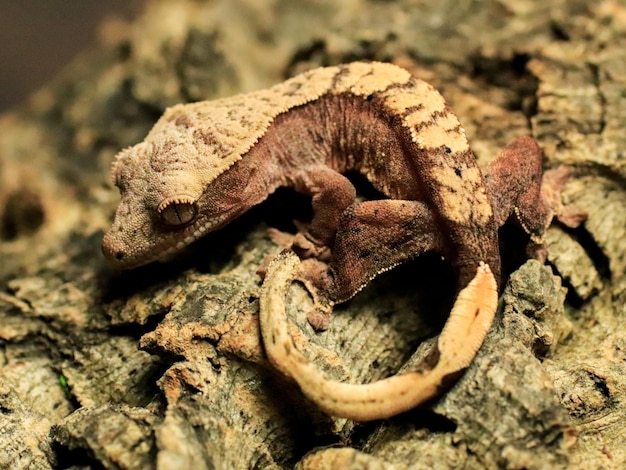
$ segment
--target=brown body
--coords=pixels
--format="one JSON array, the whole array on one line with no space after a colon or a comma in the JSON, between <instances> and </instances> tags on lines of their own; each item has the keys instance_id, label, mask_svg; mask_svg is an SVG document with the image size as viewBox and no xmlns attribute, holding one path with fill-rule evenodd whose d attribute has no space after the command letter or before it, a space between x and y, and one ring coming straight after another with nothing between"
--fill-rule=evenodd
<instances>
[{"instance_id":1,"label":"brown body","mask_svg":"<svg viewBox=\"0 0 626 470\"><path fill-rule=\"evenodd\" d=\"M541 151L532 138L521 138L505 149L492 165L487 183L483 178L459 121L436 90L395 65L378 63L356 63L312 70L267 90L215 101L174 106L166 111L144 142L120 153L112 170L123 197L111 228L103 240L103 252L117 267L128 268L147 263L177 250L206 233L218 229L268 197L278 187L287 186L311 197L314 215L308 227L293 238L292 247L303 260L299 275L313 295L317 305L308 318L317 329L326 328L333 303L348 299L377 274L426 251L439 251L449 258L457 270L459 292L477 278L480 265L488 266L479 279L500 279L498 228L512 213L534 239L540 239L553 214L541 196ZM344 174L359 171L386 199L355 203L356 190Z\"/></svg>"},{"instance_id":2,"label":"brown body","mask_svg":"<svg viewBox=\"0 0 626 470\"><path fill-rule=\"evenodd\" d=\"M104 252L116 265L126 268L144 264L173 251L212 230L217 229L264 199L279 186L289 186L312 197L314 218L306 233L296 238L294 248L304 257L319 258L324 248L330 248L332 279L311 279L311 288L317 288L319 297L335 302L347 299L376 274L426 250L445 251L458 269L460 289L471 280L480 261L486 262L499 275L497 230L485 184L458 120L436 90L394 65L357 63L313 70L268 90L216 101L177 106L168 110L143 143L121 152L113 169L123 197L115 220L103 243ZM357 170L390 199L347 209L354 201L355 189L342 174ZM176 218L187 211L194 219L169 220L164 216L173 207ZM382 245L366 246L376 239ZM403 206L394 201L408 201Z\"/></svg>"}]
</instances>

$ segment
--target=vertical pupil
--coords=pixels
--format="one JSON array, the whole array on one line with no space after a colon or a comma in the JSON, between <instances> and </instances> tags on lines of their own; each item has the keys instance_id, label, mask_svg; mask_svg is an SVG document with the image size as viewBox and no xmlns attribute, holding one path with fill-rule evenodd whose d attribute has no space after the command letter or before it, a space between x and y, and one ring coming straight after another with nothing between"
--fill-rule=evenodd
<instances>
[{"instance_id":1,"label":"vertical pupil","mask_svg":"<svg viewBox=\"0 0 626 470\"><path fill-rule=\"evenodd\" d=\"M179 225L182 226L192 221L196 215L196 210L193 204L185 202L172 202L166 206L160 213L162 220L165 224L175 226Z\"/></svg>"}]
</instances>

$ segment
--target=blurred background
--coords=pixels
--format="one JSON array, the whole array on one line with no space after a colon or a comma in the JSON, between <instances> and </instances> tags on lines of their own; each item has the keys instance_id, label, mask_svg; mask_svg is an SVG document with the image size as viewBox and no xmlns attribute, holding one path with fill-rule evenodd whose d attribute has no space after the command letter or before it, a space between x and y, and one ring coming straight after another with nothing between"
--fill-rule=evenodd
<instances>
[{"instance_id":1,"label":"blurred background","mask_svg":"<svg viewBox=\"0 0 626 470\"><path fill-rule=\"evenodd\" d=\"M0 113L26 100L31 91L44 84L79 52L87 48L94 43L99 23L106 17L131 18L140 11L142 0L82 0L78 1L66 0L0 0Z\"/></svg>"}]
</instances>

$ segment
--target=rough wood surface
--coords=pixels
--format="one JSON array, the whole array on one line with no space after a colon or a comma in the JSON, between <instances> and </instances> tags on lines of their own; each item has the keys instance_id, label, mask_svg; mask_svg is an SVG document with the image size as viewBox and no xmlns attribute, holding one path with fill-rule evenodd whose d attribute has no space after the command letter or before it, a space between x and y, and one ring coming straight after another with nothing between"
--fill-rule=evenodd
<instances>
[{"instance_id":1,"label":"rough wood surface","mask_svg":"<svg viewBox=\"0 0 626 470\"><path fill-rule=\"evenodd\" d=\"M0 118L0 468L293 468L619 468L626 465L626 334L623 327L626 299L626 10L619 1L496 2L326 1L277 2L152 0L134 25L104 24L100 46L87 54L22 107ZM429 406L386 421L362 425L326 417L304 401L297 390L269 367L259 341L257 268L265 255L278 251L267 234L267 226L287 226L305 210L282 192L225 230L208 237L177 258L126 273L112 272L100 253L100 242L119 197L109 179L109 166L117 150L141 140L166 105L266 87L304 69L358 59L393 60L438 87L455 108L482 163L516 136L531 133L543 144L547 165L568 164L577 172L566 193L567 200L590 213L583 229L551 228L549 268L530 261L510 276L497 321L476 361L455 387ZM338 309L328 332L315 334L304 318L310 301L302 288L294 285L290 302L296 342L308 338L314 346L305 353L335 378L370 382L415 363L441 327L453 293L450 269L435 257L424 257L383 276L352 301ZM513 234L505 233L505 257L517 268Z\"/></svg>"}]
</instances>

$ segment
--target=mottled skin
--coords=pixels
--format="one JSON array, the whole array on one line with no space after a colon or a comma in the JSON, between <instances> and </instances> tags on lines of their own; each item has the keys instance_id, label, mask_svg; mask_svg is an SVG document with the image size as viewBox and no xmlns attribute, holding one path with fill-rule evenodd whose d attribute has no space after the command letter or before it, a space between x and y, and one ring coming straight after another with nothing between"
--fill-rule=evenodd
<instances>
[{"instance_id":1,"label":"mottled skin","mask_svg":"<svg viewBox=\"0 0 626 470\"><path fill-rule=\"evenodd\" d=\"M497 228L512 215L536 242L540 240L558 202L547 203L542 195L541 151L532 138L520 138L506 148L490 167L490 174L485 182L458 120L436 89L393 64L354 63L335 67L315 69L266 90L214 101L174 106L168 109L143 142L119 153L112 172L122 197L112 226L103 241L103 252L114 265L125 269L144 264L178 250L206 233L220 228L267 198L277 187L289 187L311 197L314 215L310 224L293 238L292 247L303 260L298 277L305 282L317 305L308 318L318 330L327 327L332 306L353 296L374 276L428 250L443 253L457 269L459 291L467 287L482 263L490 269L488 277L500 283L500 260ZM344 173L359 172L388 199L355 203L356 190ZM482 342L487 327L473 333ZM496 309L492 298L485 302Z\"/></svg>"}]
</instances>

